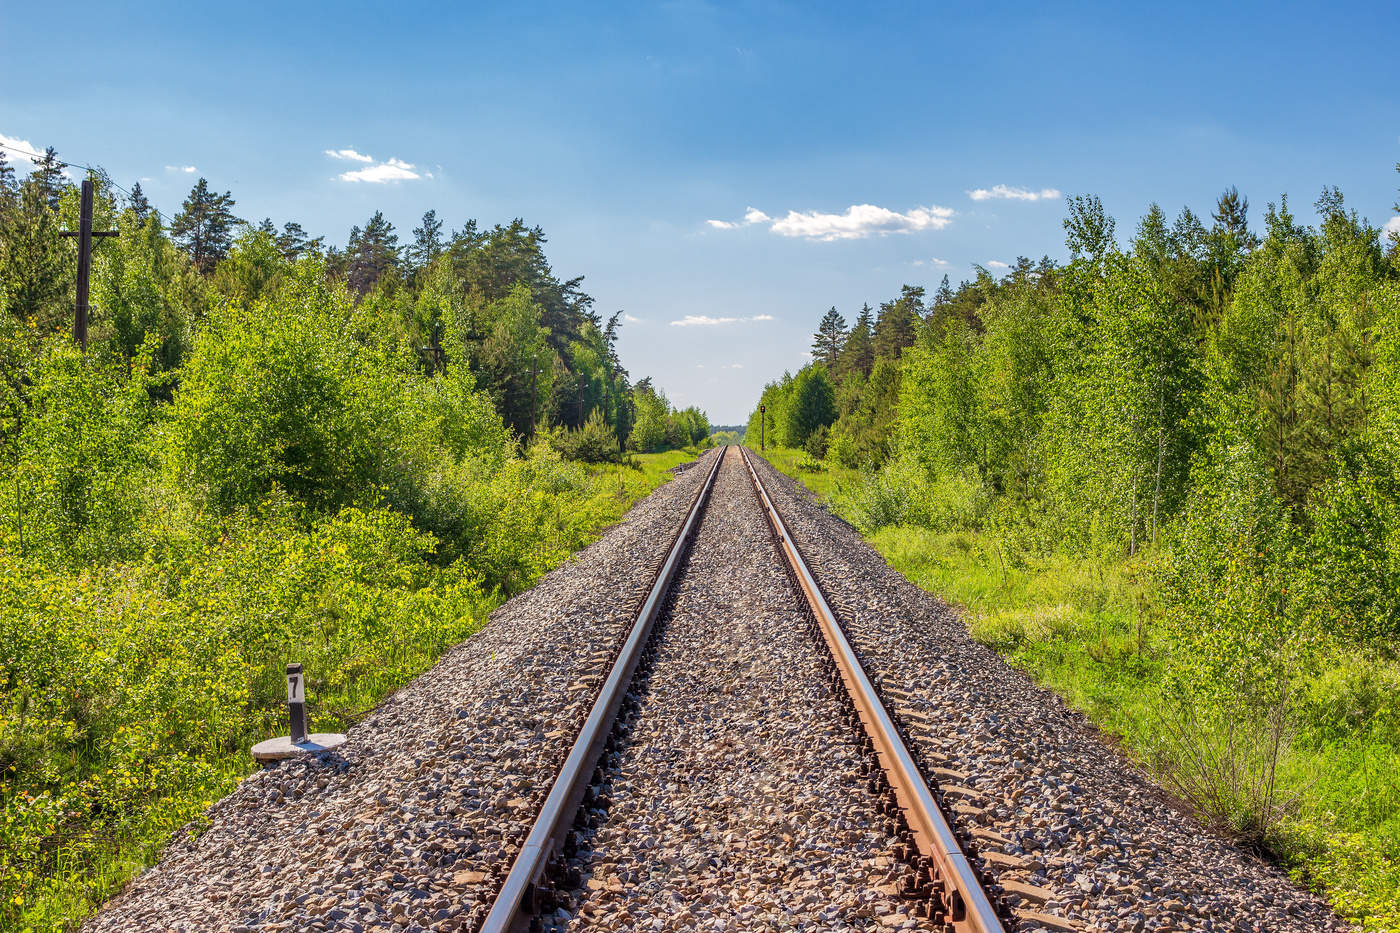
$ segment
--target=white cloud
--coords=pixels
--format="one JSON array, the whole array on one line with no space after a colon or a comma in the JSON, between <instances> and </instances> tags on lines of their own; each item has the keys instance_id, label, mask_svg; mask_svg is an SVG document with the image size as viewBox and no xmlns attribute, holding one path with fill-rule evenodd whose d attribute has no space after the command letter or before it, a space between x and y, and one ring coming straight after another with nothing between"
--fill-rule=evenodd
<instances>
[{"instance_id":1,"label":"white cloud","mask_svg":"<svg viewBox=\"0 0 1400 933\"><path fill-rule=\"evenodd\" d=\"M0 146L7 147L4 154L13 167L19 160L34 161L27 153L42 155L43 150L26 139L8 136L0 133ZM18 152L13 150L23 150Z\"/></svg>"},{"instance_id":2,"label":"white cloud","mask_svg":"<svg viewBox=\"0 0 1400 933\"><path fill-rule=\"evenodd\" d=\"M770 221L769 215L753 207L747 207L742 221L735 222L720 220L706 220L707 224L714 228L728 230Z\"/></svg>"},{"instance_id":3,"label":"white cloud","mask_svg":"<svg viewBox=\"0 0 1400 933\"><path fill-rule=\"evenodd\" d=\"M192 165L183 166L169 165L165 166L166 171L171 172L187 174L192 174L197 171L196 167Z\"/></svg>"},{"instance_id":4,"label":"white cloud","mask_svg":"<svg viewBox=\"0 0 1400 933\"><path fill-rule=\"evenodd\" d=\"M952 264L948 261L937 257L933 257L927 260L919 259L912 262L913 266L932 266L938 268L947 268Z\"/></svg>"},{"instance_id":5,"label":"white cloud","mask_svg":"<svg viewBox=\"0 0 1400 933\"><path fill-rule=\"evenodd\" d=\"M1382 228L1383 234L1393 234L1400 235L1400 214L1389 219Z\"/></svg>"},{"instance_id":6,"label":"white cloud","mask_svg":"<svg viewBox=\"0 0 1400 933\"><path fill-rule=\"evenodd\" d=\"M643 319L624 312L623 321L629 323L642 323Z\"/></svg>"},{"instance_id":7,"label":"white cloud","mask_svg":"<svg viewBox=\"0 0 1400 933\"><path fill-rule=\"evenodd\" d=\"M670 322L671 326L687 327L692 326L711 326L735 323L739 321L739 317L712 317L705 315L686 315L683 319Z\"/></svg>"},{"instance_id":8,"label":"white cloud","mask_svg":"<svg viewBox=\"0 0 1400 933\"><path fill-rule=\"evenodd\" d=\"M364 168L345 172L338 176L341 181L352 182L385 183L398 181L419 179L423 176L414 170L414 165L395 158L391 158L385 162L371 165Z\"/></svg>"},{"instance_id":9,"label":"white cloud","mask_svg":"<svg viewBox=\"0 0 1400 933\"><path fill-rule=\"evenodd\" d=\"M42 148L25 139L0 134L0 145L8 148L2 150L7 161L17 174L22 176L29 171L26 167L26 163L38 164L44 153ZM66 177L76 182L79 176L68 167L63 167L60 172Z\"/></svg>"},{"instance_id":10,"label":"white cloud","mask_svg":"<svg viewBox=\"0 0 1400 933\"><path fill-rule=\"evenodd\" d=\"M904 213L869 204L851 205L841 214L791 211L783 218L772 222L771 231L779 235L826 241L866 238L875 235L883 235L941 229L950 224L954 213L952 209L940 206L918 207Z\"/></svg>"},{"instance_id":11,"label":"white cloud","mask_svg":"<svg viewBox=\"0 0 1400 933\"><path fill-rule=\"evenodd\" d=\"M670 321L671 326L687 327L694 326L711 326L724 325L745 322L757 322L774 320L773 316L766 314L761 314L745 318L731 316L719 317L713 317L706 315L687 315L679 320Z\"/></svg>"},{"instance_id":12,"label":"white cloud","mask_svg":"<svg viewBox=\"0 0 1400 933\"><path fill-rule=\"evenodd\" d=\"M739 363L733 363L731 364L726 364L721 368L728 369L742 369L743 365Z\"/></svg>"},{"instance_id":13,"label":"white cloud","mask_svg":"<svg viewBox=\"0 0 1400 933\"><path fill-rule=\"evenodd\" d=\"M333 158L344 160L348 160L369 163L374 161L373 157L362 154L351 148L336 150L324 150L325 154Z\"/></svg>"},{"instance_id":14,"label":"white cloud","mask_svg":"<svg viewBox=\"0 0 1400 933\"><path fill-rule=\"evenodd\" d=\"M987 268L992 269L1006 269L1011 267L1008 264L997 260L991 260L986 263Z\"/></svg>"},{"instance_id":15,"label":"white cloud","mask_svg":"<svg viewBox=\"0 0 1400 933\"><path fill-rule=\"evenodd\" d=\"M1058 189L1050 188L1043 188L1038 191L1024 188L998 184L989 189L981 188L970 190L966 193L972 200L977 201L992 199L1035 201L1044 199L1051 200L1059 198L1062 194Z\"/></svg>"},{"instance_id":16,"label":"white cloud","mask_svg":"<svg viewBox=\"0 0 1400 933\"><path fill-rule=\"evenodd\" d=\"M351 148L335 150L326 149L323 154L338 160L364 163L364 167L343 172L336 177L341 181L357 183L361 182L378 184L434 177L432 172L419 172L414 164L392 157L382 162Z\"/></svg>"}]
</instances>

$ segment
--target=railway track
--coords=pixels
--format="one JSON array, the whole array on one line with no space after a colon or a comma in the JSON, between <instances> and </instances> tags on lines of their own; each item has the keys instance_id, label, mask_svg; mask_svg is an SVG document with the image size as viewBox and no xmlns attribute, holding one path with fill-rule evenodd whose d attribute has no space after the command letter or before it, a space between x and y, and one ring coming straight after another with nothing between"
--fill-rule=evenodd
<instances>
[{"instance_id":1,"label":"railway track","mask_svg":"<svg viewBox=\"0 0 1400 933\"><path fill-rule=\"evenodd\" d=\"M709 451L587 548L494 611L487 625L352 728L344 747L256 772L168 843L159 861L82 925L89 933L304 930L356 933L459 933L540 925L544 933L585 930L857 930L1008 929L1016 933L1341 932L1348 929L1322 900L1180 813L1154 784L1060 701L970 638L959 614L896 573L868 544L758 457ZM559 790L549 831L530 832L627 644L641 652L630 672L614 681L595 727ZM651 637L630 637L645 606ZM524 878L502 897L514 863Z\"/></svg>"},{"instance_id":2,"label":"railway track","mask_svg":"<svg viewBox=\"0 0 1400 933\"><path fill-rule=\"evenodd\" d=\"M772 545L771 558L782 565L776 600L793 604L783 622L790 630L793 619L804 620L811 655L797 651L793 671L807 661L820 666L828 690L812 703L845 716L858 770L846 774L846 782L861 784L850 805L873 811L875 827L889 853L873 860L893 882L879 889L903 905L904 913L890 914L905 928L954 930L958 933L1004 933L1003 922L938 803L921 766L858 657L745 451L725 449L712 463L618 649L584 723L480 929L492 933L543 929L545 922L558 926L561 905L579 906L584 871L591 873L590 887L603 893L625 893L616 865L645 864L645 858L630 854L596 856L595 843L604 838L604 849L631 848L625 828L608 832L614 779L623 758L659 754L626 739L654 714L640 707L655 675L658 633L676 623L678 596L673 592L703 524L722 470L732 494L738 471L751 486L748 509L760 511ZM679 691L714 688L685 680L686 660L679 656L667 661L679 671L669 676ZM693 851L685 861L691 866L707 861L719 869L723 860L710 851ZM688 649L702 651L725 635L716 629ZM634 814L651 805L630 801L619 808ZM682 798L693 811L697 802L680 791L661 792ZM767 717L780 719L798 711L772 709ZM590 865L589 856L606 869L604 882ZM765 672L749 668L749 679L761 683ZM843 747L837 744L820 753L840 757ZM683 751L668 753L671 762L687 757ZM792 889L779 886L778 897L787 897ZM791 844L792 834L784 834L782 844ZM564 908L565 921L575 916Z\"/></svg>"}]
</instances>

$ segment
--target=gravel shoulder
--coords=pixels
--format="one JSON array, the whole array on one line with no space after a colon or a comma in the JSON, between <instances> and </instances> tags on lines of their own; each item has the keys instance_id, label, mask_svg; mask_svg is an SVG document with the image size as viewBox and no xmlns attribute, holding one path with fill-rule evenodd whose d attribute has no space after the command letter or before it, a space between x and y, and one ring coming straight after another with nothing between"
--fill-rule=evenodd
<instances>
[{"instance_id":1,"label":"gravel shoulder","mask_svg":"<svg viewBox=\"0 0 1400 933\"><path fill-rule=\"evenodd\" d=\"M1140 769L1107 744L1084 717L972 639L954 610L899 575L847 524L826 511L807 490L755 456L758 470L872 677L928 762L943 761L949 771L928 776L941 785L945 806L960 832L982 834L975 847L985 877L1006 884L1009 902L1028 914L1014 929L1052 929L1065 920L1083 931L1338 931L1351 929L1319 897L1294 885L1282 871L1249 855L1172 807L1168 795ZM1036 921L1035 913L1058 920Z\"/></svg>"},{"instance_id":2,"label":"gravel shoulder","mask_svg":"<svg viewBox=\"0 0 1400 933\"><path fill-rule=\"evenodd\" d=\"M814 636L736 448L722 466L702 525L654 635L655 659L635 690L636 712L628 721L603 790L607 803L571 865L583 882L546 927L555 930L800 930L933 929L927 922L908 916L895 891L909 870L895 860L877 795L868 790L860 769L865 759L821 661L826 648Z\"/></svg>"},{"instance_id":3,"label":"gravel shoulder","mask_svg":"<svg viewBox=\"0 0 1400 933\"><path fill-rule=\"evenodd\" d=\"M605 675L607 663L664 554L657 542L670 541L706 474L704 469L689 469L636 505L620 523L528 590L498 608L482 631L445 654L433 668L387 700L349 733L347 743L334 753L288 762L255 774L207 812L207 828L196 835L177 833L160 861L87 921L82 928L90 931L393 930L470 931L483 917Z\"/></svg>"}]
</instances>

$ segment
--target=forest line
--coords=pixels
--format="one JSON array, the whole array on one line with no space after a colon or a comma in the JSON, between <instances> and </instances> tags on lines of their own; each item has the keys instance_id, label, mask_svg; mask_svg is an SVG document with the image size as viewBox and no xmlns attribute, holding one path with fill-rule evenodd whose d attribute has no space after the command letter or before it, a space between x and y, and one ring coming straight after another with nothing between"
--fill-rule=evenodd
<instances>
[{"instance_id":1,"label":"forest line","mask_svg":"<svg viewBox=\"0 0 1400 933\"><path fill-rule=\"evenodd\" d=\"M897 560L938 580L959 565L986 582L986 592L966 591L974 605L1000 606L996 626L969 611L973 632L1092 709L1208 821L1279 855L1305 880L1326 889L1341 912L1380 930L1400 919L1400 789L1379 775L1400 766L1400 667L1394 650L1400 598L1400 241L1359 218L1334 187L1321 192L1316 228L1299 224L1285 197L1267 206L1258 235L1248 225L1248 200L1232 187L1219 199L1208 224L1185 208L1172 220L1154 203L1122 246L1098 198L1071 197L1064 223L1070 262L1020 260L1000 280L984 270L955 289L908 287L876 309L864 306L851 325L832 307L813 334L812 364L767 385L749 420L745 441L804 449L793 469L819 486L833 486L833 502ZM1077 565L1097 568L1101 581L1066 594L1048 576ZM1036 586L1059 600L1037 605Z\"/></svg>"},{"instance_id":2,"label":"forest line","mask_svg":"<svg viewBox=\"0 0 1400 933\"><path fill-rule=\"evenodd\" d=\"M545 234L519 220L485 229L471 219L449 236L431 210L406 245L378 211L337 250L292 222L241 223L234 198L200 178L173 218L157 212L137 185L124 194L96 169L94 228L120 232L93 247L89 337L85 353L72 340L77 245L60 232L77 229L80 194L51 148L25 177L0 158L0 517L0 929L71 926L151 859L173 830L197 816L252 768L249 744L285 730L279 699L285 663L302 661L319 729L348 724L481 625L485 612L581 547L663 477L626 454L707 444L710 425L698 408L677 410L648 378L634 380L616 352L620 313L604 320L576 278L561 281L545 256Z\"/></svg>"}]
</instances>

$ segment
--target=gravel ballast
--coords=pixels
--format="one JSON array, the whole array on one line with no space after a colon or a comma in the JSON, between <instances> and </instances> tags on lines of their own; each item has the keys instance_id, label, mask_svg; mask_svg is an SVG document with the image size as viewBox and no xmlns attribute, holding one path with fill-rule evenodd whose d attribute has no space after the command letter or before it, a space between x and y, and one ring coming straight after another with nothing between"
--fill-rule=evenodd
<instances>
[{"instance_id":1,"label":"gravel ballast","mask_svg":"<svg viewBox=\"0 0 1400 933\"><path fill-rule=\"evenodd\" d=\"M654 636L655 658L634 692L636 705L603 786L607 807L571 864L582 883L550 920L555 930L814 930L929 929L894 893L909 870L893 858L893 843L878 809L882 800L868 789L860 771L864 757L821 660L825 647L810 630L801 599L786 573L737 448L722 465L701 527Z\"/></svg>"},{"instance_id":2,"label":"gravel ballast","mask_svg":"<svg viewBox=\"0 0 1400 933\"><path fill-rule=\"evenodd\" d=\"M348 743L329 755L286 762L253 775L208 811L208 827L193 839L179 832L158 864L139 877L83 925L89 931L392 930L472 930L479 924L573 739L622 635L707 471L690 468L635 506L622 522L530 589L497 608L487 625L349 731ZM315 695L309 697L314 726Z\"/></svg>"},{"instance_id":3,"label":"gravel ballast","mask_svg":"<svg viewBox=\"0 0 1400 933\"><path fill-rule=\"evenodd\" d=\"M1351 929L1319 897L1294 885L1281 870L1254 857L1185 816L1150 778L1120 753L1108 747L1087 719L973 639L953 609L891 569L854 529L822 508L808 491L754 455L758 471L872 678L930 767L941 761L948 773L927 775L942 786L945 810L960 831L984 833L977 848L984 877L1004 883L1008 901L1028 916L1012 926L1018 930L1054 929L1065 921L1083 931L1326 931ZM1007 841L990 842L988 829Z\"/></svg>"},{"instance_id":4,"label":"gravel ballast","mask_svg":"<svg viewBox=\"0 0 1400 933\"><path fill-rule=\"evenodd\" d=\"M210 809L199 833L178 833L161 860L84 924L86 930L247 930L451 931L477 929L597 692L616 647L717 452L638 504L617 527L493 614L487 626L373 711L334 753L282 763L252 776ZM824 646L811 634L737 453L729 451L698 535L657 628L655 653L636 689L634 708L607 763L597 816L571 864L579 885L557 893L562 911L543 918L551 930L873 930L930 928L893 893L907 869L893 858L887 823L859 772L866 762L819 662ZM1348 929L1319 898L1195 822L1078 714L971 638L954 611L889 568L857 532L819 506L807 491L755 456L757 469L888 706L921 757L952 824L973 843L970 853L1020 931L1338 931Z\"/></svg>"}]
</instances>

